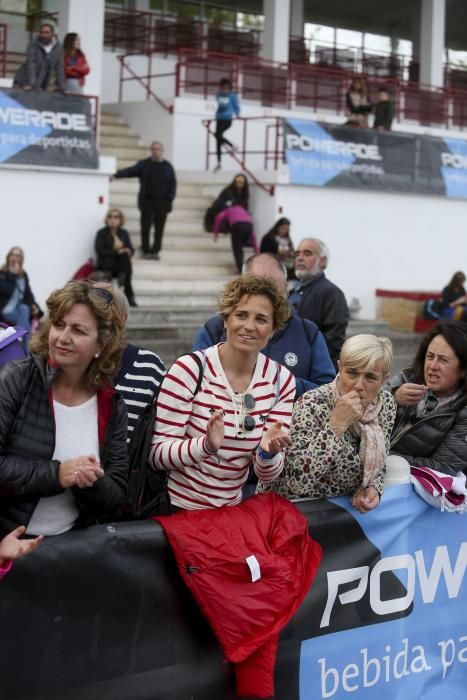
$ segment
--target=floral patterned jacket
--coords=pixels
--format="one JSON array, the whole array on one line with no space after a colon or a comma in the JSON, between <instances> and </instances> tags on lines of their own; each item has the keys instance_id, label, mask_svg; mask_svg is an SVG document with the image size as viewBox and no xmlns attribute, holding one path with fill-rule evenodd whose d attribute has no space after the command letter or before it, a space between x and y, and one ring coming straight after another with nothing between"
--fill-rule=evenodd
<instances>
[{"instance_id":1,"label":"floral patterned jacket","mask_svg":"<svg viewBox=\"0 0 467 700\"><path fill-rule=\"evenodd\" d=\"M330 385L325 385L305 393L294 405L290 435L292 442L287 452L283 471L278 479L268 484L259 483L257 491L272 490L287 498L313 497L317 498L332 497L356 493L362 485L363 467L359 454L359 437L352 429L348 429L338 438L328 424L335 405L335 400ZM381 390L382 406L379 416L379 422L383 430L386 449L389 453L390 437L396 414L396 404L391 394L385 390ZM383 490L384 474L380 471L371 482L381 496Z\"/></svg>"}]
</instances>

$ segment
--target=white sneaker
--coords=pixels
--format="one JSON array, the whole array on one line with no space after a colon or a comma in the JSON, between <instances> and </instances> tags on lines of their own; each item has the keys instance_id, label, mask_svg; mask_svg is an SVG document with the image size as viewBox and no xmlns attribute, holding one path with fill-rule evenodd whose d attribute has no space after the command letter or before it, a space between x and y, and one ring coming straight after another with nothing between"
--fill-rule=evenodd
<instances>
[{"instance_id":1,"label":"white sneaker","mask_svg":"<svg viewBox=\"0 0 467 700\"><path fill-rule=\"evenodd\" d=\"M221 169L221 165L222 164L218 163L213 170L214 173L220 171Z\"/></svg>"}]
</instances>

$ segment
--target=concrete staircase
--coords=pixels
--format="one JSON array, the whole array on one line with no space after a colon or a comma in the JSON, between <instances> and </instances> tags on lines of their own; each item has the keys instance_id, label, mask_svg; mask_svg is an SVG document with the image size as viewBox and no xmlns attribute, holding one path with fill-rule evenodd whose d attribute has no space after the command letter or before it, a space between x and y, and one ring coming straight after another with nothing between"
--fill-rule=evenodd
<instances>
[{"instance_id":1,"label":"concrete staircase","mask_svg":"<svg viewBox=\"0 0 467 700\"><path fill-rule=\"evenodd\" d=\"M128 333L130 341L156 351L168 365L178 356L190 350L197 330L216 310L216 301L221 287L235 272L229 238L221 236L215 244L211 236L204 231L202 223L205 210L212 201L212 185L196 183L179 182L173 212L168 216L160 261L143 261L138 251L133 260L133 279L138 308L132 309L128 325ZM101 120L101 154L116 156L118 168L126 167L149 155L149 148L142 145L140 139L117 115L103 112ZM394 372L409 365L420 339L418 335L391 331L383 321L355 320L348 325L348 335L359 333L373 333L390 337L395 349ZM126 217L126 227L130 232L135 250L140 246L139 211L136 204L139 182L135 179L113 180L110 187L110 204L123 210Z\"/></svg>"},{"instance_id":2,"label":"concrete staircase","mask_svg":"<svg viewBox=\"0 0 467 700\"><path fill-rule=\"evenodd\" d=\"M122 209L126 218L126 225L137 253L133 259L133 282L138 308L132 310L128 325L129 337L133 342L154 350L167 362L173 361L177 356L190 349L197 329L216 309L216 299L223 284L234 274L235 270L229 239L221 236L216 244L203 228L203 215L212 200L203 184L179 183L173 210L167 219L160 262L143 260L138 249L140 245L139 211L136 203L139 184L138 179L120 179L112 181L110 188L110 205ZM142 145L137 135L114 114L103 113L101 119L101 154L117 157L117 168L126 167L149 155L149 148Z\"/></svg>"}]
</instances>

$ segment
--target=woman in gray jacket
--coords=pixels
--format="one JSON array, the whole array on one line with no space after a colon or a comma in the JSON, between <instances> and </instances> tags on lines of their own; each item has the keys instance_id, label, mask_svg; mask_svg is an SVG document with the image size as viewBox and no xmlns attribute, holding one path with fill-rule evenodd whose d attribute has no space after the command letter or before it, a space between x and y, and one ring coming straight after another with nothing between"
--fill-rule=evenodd
<instances>
[{"instance_id":1,"label":"woman in gray jacket","mask_svg":"<svg viewBox=\"0 0 467 700\"><path fill-rule=\"evenodd\" d=\"M460 471L467 472L467 382L466 378L467 362L467 324L460 322L446 322L438 324L423 338L411 368L402 372L391 379L388 386L392 392L398 406L397 414L391 439L391 453L404 458L408 464L428 467L449 474L455 474Z\"/></svg>"}]
</instances>

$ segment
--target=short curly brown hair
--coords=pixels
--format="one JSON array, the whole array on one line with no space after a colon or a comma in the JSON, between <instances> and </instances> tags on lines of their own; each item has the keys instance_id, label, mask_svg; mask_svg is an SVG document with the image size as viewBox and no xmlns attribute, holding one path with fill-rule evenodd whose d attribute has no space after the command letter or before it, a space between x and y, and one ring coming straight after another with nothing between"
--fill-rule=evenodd
<instances>
[{"instance_id":1,"label":"short curly brown hair","mask_svg":"<svg viewBox=\"0 0 467 700\"><path fill-rule=\"evenodd\" d=\"M218 302L218 307L221 314L225 320L235 309L243 296L262 295L266 296L271 302L273 307L273 327L274 331L282 329L290 317L290 310L286 299L283 293L272 279L248 274L237 277L226 284L223 289Z\"/></svg>"},{"instance_id":2,"label":"short curly brown hair","mask_svg":"<svg viewBox=\"0 0 467 700\"><path fill-rule=\"evenodd\" d=\"M30 344L32 351L47 359L49 355L49 336L50 328L66 314L74 304L84 304L90 308L96 320L98 329L98 338L102 347L98 358L94 358L87 369L87 378L89 386L94 389L99 389L105 385L110 383L120 365L122 352L126 344L124 319L119 304L114 303L112 291L94 288L92 282L88 280L80 280L67 283L63 288L53 291L47 299L48 317L42 326L39 334L31 339Z\"/></svg>"}]
</instances>

